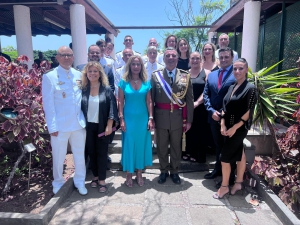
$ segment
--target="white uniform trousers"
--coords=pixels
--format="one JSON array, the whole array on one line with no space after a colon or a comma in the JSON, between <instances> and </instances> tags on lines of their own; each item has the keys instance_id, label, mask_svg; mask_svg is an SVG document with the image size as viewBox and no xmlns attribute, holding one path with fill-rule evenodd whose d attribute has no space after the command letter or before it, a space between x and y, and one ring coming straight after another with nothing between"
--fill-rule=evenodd
<instances>
[{"instance_id":1,"label":"white uniform trousers","mask_svg":"<svg viewBox=\"0 0 300 225\"><path fill-rule=\"evenodd\" d=\"M74 162L75 166L75 173L73 178L75 187L79 188L85 186L85 182L86 172L84 152L85 147L86 133L85 129L76 130L76 131L68 132L58 132L58 137L52 136L51 137L52 154L53 160L53 175L54 179L52 183L53 188L59 188L63 185L65 181L63 177L63 167L64 161L66 157L68 141L70 143L73 155Z\"/></svg>"}]
</instances>

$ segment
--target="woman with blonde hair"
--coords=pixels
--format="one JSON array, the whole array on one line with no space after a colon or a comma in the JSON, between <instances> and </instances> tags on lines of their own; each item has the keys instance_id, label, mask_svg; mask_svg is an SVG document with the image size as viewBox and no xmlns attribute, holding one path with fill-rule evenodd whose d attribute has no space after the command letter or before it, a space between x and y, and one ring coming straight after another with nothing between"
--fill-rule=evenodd
<instances>
[{"instance_id":1,"label":"woman with blonde hair","mask_svg":"<svg viewBox=\"0 0 300 225\"><path fill-rule=\"evenodd\" d=\"M151 131L154 127L153 116L153 107L151 97L151 87L150 83L147 79L147 74L141 57L137 55L134 55L129 58L125 68L125 72L122 79L119 84L118 99L120 123L122 134L122 156L121 163L123 167L123 171L127 171L126 180L125 184L129 187L133 187L132 174L136 169L136 181L139 186L144 186L144 181L142 175L142 170L147 166L152 166L152 160Z\"/></svg>"},{"instance_id":2,"label":"woman with blonde hair","mask_svg":"<svg viewBox=\"0 0 300 225\"><path fill-rule=\"evenodd\" d=\"M109 86L107 77L101 65L97 61L92 61L87 63L82 72L82 95L81 108L87 122L86 131L87 129L86 144L90 160L91 169L94 176L90 187L95 188L99 186L99 192L101 193L106 192L107 188L105 182L106 177L107 161L108 145L110 142L113 125L119 123L116 101L115 97Z\"/></svg>"},{"instance_id":3,"label":"woman with blonde hair","mask_svg":"<svg viewBox=\"0 0 300 225\"><path fill-rule=\"evenodd\" d=\"M207 70L212 71L219 69L217 61L215 55L216 48L214 44L209 42L208 42L204 44L202 48L203 66L203 68Z\"/></svg>"}]
</instances>

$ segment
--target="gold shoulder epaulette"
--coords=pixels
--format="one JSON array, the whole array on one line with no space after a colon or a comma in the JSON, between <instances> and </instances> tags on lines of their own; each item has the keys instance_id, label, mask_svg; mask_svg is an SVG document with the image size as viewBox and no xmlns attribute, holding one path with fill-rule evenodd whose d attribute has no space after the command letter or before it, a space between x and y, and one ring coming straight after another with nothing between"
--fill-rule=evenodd
<instances>
[{"instance_id":1,"label":"gold shoulder epaulette","mask_svg":"<svg viewBox=\"0 0 300 225\"><path fill-rule=\"evenodd\" d=\"M186 70L178 69L180 72L187 73L188 74L190 72Z\"/></svg>"},{"instance_id":2,"label":"gold shoulder epaulette","mask_svg":"<svg viewBox=\"0 0 300 225\"><path fill-rule=\"evenodd\" d=\"M162 71L164 68L160 68L162 69L158 69L152 72L153 73L158 71Z\"/></svg>"}]
</instances>

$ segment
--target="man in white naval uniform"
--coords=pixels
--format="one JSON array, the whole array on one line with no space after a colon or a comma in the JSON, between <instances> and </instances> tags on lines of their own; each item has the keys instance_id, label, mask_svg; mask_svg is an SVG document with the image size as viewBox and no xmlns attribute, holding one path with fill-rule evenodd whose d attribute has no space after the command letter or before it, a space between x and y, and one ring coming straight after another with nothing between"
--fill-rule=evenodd
<instances>
[{"instance_id":1,"label":"man in white naval uniform","mask_svg":"<svg viewBox=\"0 0 300 225\"><path fill-rule=\"evenodd\" d=\"M157 52L157 48L155 46L151 46L147 48L147 56L148 60L144 65L147 71L148 79L149 80L151 80L151 78L153 71L161 69L165 68L164 67L164 66L160 64L156 61L158 53Z\"/></svg>"},{"instance_id":2,"label":"man in white naval uniform","mask_svg":"<svg viewBox=\"0 0 300 225\"><path fill-rule=\"evenodd\" d=\"M148 47L152 46L156 47L156 49L158 48L158 44L156 39L154 38L150 38L148 45ZM142 56L142 59L144 63L148 62L149 60L148 55L147 57L147 52L146 55ZM157 55L156 62L158 59L159 53L157 51Z\"/></svg>"},{"instance_id":3,"label":"man in white naval uniform","mask_svg":"<svg viewBox=\"0 0 300 225\"><path fill-rule=\"evenodd\" d=\"M125 71L126 64L129 58L133 55L133 51L130 49L124 49L122 53L123 55L123 57L122 58L125 63L124 65L116 70L115 79L114 77L115 85L115 89L116 99L118 99L118 85L123 76L123 75Z\"/></svg>"},{"instance_id":4,"label":"man in white naval uniform","mask_svg":"<svg viewBox=\"0 0 300 225\"><path fill-rule=\"evenodd\" d=\"M125 45L125 49L131 49L133 52L134 55L139 55L140 57L140 53L136 52L137 51L132 50L132 45L134 44L132 37L130 35L126 35L124 39L124 40L123 44ZM121 51L116 53L116 58L115 67L117 68L121 67L126 64L124 60L122 59L123 55L123 51Z\"/></svg>"},{"instance_id":5,"label":"man in white naval uniform","mask_svg":"<svg viewBox=\"0 0 300 225\"><path fill-rule=\"evenodd\" d=\"M81 110L81 73L71 67L74 59L73 52L69 47L63 46L58 49L56 58L60 65L49 72L43 74L42 87L43 107L44 109L48 130L51 136L51 140L53 163L53 175L54 179L52 183L53 187L53 193L56 194L65 182L63 176L63 166L67 151L68 142L70 143L73 154L75 167L74 184L81 195L87 195L87 190L85 184L86 171L84 153L86 133L85 128L86 124L83 113Z\"/></svg>"},{"instance_id":6,"label":"man in white naval uniform","mask_svg":"<svg viewBox=\"0 0 300 225\"><path fill-rule=\"evenodd\" d=\"M227 34L223 33L219 36L218 43L219 47L220 48L215 51L215 55L216 59L220 60L219 59L219 49L228 47L229 43L229 36ZM233 58L233 62L235 62L238 58L238 54L237 52L233 50L234 57Z\"/></svg>"}]
</instances>

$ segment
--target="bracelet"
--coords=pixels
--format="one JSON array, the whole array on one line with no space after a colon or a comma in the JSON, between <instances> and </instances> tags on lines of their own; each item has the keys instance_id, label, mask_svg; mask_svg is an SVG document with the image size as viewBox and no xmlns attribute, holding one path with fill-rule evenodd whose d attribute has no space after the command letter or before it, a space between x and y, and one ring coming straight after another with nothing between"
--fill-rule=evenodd
<instances>
[{"instance_id":1,"label":"bracelet","mask_svg":"<svg viewBox=\"0 0 300 225\"><path fill-rule=\"evenodd\" d=\"M241 118L240 121L242 121L244 124L248 121L246 121Z\"/></svg>"},{"instance_id":2,"label":"bracelet","mask_svg":"<svg viewBox=\"0 0 300 225\"><path fill-rule=\"evenodd\" d=\"M122 115L119 116L120 119L125 117Z\"/></svg>"},{"instance_id":3,"label":"bracelet","mask_svg":"<svg viewBox=\"0 0 300 225\"><path fill-rule=\"evenodd\" d=\"M221 119L225 117L225 114L222 115L221 113L219 116Z\"/></svg>"},{"instance_id":4,"label":"bracelet","mask_svg":"<svg viewBox=\"0 0 300 225\"><path fill-rule=\"evenodd\" d=\"M153 117L151 116L150 115L149 120L152 119L153 121Z\"/></svg>"}]
</instances>

